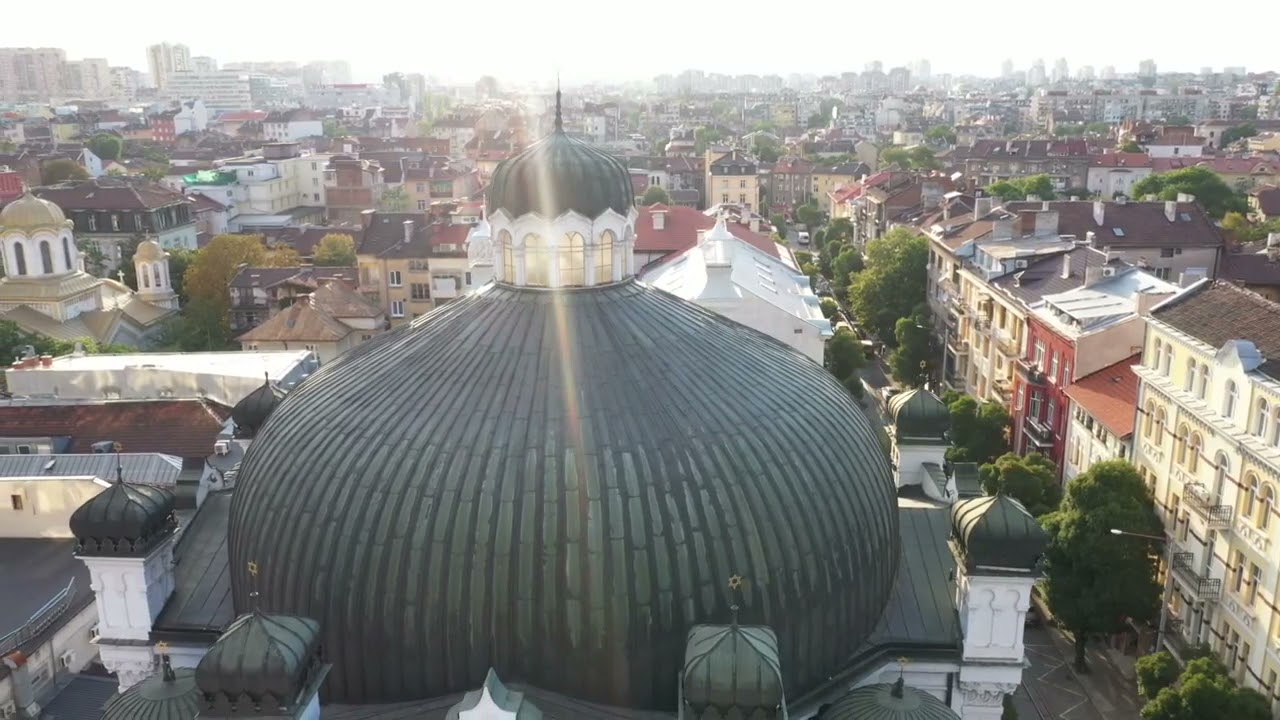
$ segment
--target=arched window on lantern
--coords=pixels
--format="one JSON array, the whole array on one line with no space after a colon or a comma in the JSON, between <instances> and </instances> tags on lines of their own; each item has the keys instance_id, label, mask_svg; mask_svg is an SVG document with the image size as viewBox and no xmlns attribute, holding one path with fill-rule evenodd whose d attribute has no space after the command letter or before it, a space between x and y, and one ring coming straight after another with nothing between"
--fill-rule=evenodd
<instances>
[{"instance_id":1,"label":"arched window on lantern","mask_svg":"<svg viewBox=\"0 0 1280 720\"><path fill-rule=\"evenodd\" d=\"M39 246L43 273L48 274L53 274L53 269L52 252L50 244L47 240L42 240Z\"/></svg>"},{"instance_id":2,"label":"arched window on lantern","mask_svg":"<svg viewBox=\"0 0 1280 720\"><path fill-rule=\"evenodd\" d=\"M600 284L612 282L613 278L613 254L617 236L611 230L605 230L601 234L595 257L595 283Z\"/></svg>"},{"instance_id":3,"label":"arched window on lantern","mask_svg":"<svg viewBox=\"0 0 1280 720\"><path fill-rule=\"evenodd\" d=\"M525 284L531 286L549 287L551 283L551 259L550 250L545 239L536 234L525 235L524 243Z\"/></svg>"},{"instance_id":4,"label":"arched window on lantern","mask_svg":"<svg viewBox=\"0 0 1280 720\"><path fill-rule=\"evenodd\" d=\"M70 247L70 240L66 237L62 237L62 246L66 270L70 272L76 269L73 264L73 254Z\"/></svg>"},{"instance_id":5,"label":"arched window on lantern","mask_svg":"<svg viewBox=\"0 0 1280 720\"><path fill-rule=\"evenodd\" d=\"M559 272L560 286L573 287L579 287L586 284L585 263L585 243L582 235L572 231L564 237L564 244L559 253Z\"/></svg>"},{"instance_id":6,"label":"arched window on lantern","mask_svg":"<svg viewBox=\"0 0 1280 720\"><path fill-rule=\"evenodd\" d=\"M515 277L514 252L512 246L512 236L506 229L499 232L498 240L499 248L502 254L503 280L508 283L514 283Z\"/></svg>"},{"instance_id":7,"label":"arched window on lantern","mask_svg":"<svg viewBox=\"0 0 1280 720\"><path fill-rule=\"evenodd\" d=\"M22 276L28 273L27 265L25 255L25 249L22 243L15 241L13 245L13 252L15 265L16 275Z\"/></svg>"}]
</instances>

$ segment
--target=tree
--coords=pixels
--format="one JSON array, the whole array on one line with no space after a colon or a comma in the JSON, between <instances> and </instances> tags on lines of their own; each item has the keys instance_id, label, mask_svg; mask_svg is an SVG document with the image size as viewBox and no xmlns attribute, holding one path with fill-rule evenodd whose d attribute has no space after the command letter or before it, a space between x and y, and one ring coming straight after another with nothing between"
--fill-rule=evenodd
<instances>
[{"instance_id":1,"label":"tree","mask_svg":"<svg viewBox=\"0 0 1280 720\"><path fill-rule=\"evenodd\" d=\"M835 299L830 297L823 297L820 301L820 308L825 318L830 319L834 318L838 312L839 306Z\"/></svg>"},{"instance_id":2,"label":"tree","mask_svg":"<svg viewBox=\"0 0 1280 720\"><path fill-rule=\"evenodd\" d=\"M339 233L329 233L324 236L317 246L313 259L313 265L317 266L352 267L356 266L357 262L355 243L351 235Z\"/></svg>"},{"instance_id":3,"label":"tree","mask_svg":"<svg viewBox=\"0 0 1280 720\"><path fill-rule=\"evenodd\" d=\"M1009 450L1007 431L1011 422L1010 414L1003 405L989 402L979 404L977 400L961 393L949 393L942 398L950 410L952 447L947 450L946 459L952 462L971 462L983 465L994 461Z\"/></svg>"},{"instance_id":4,"label":"tree","mask_svg":"<svg viewBox=\"0 0 1280 720\"><path fill-rule=\"evenodd\" d=\"M1222 221L1222 228L1230 232L1236 242L1243 243L1249 243L1264 240L1272 233L1280 232L1280 218L1275 218L1259 223L1254 223L1243 213L1232 211L1226 213Z\"/></svg>"},{"instance_id":5,"label":"tree","mask_svg":"<svg viewBox=\"0 0 1280 720\"><path fill-rule=\"evenodd\" d=\"M855 275L848 292L852 310L859 323L887 343L893 338L897 319L910 316L918 305L926 299L927 266L929 254L927 238L907 228L897 227L867 245L865 268Z\"/></svg>"},{"instance_id":6,"label":"tree","mask_svg":"<svg viewBox=\"0 0 1280 720\"><path fill-rule=\"evenodd\" d=\"M1194 196L1210 216L1216 219L1223 218L1228 211L1247 213L1248 207L1245 198L1230 187L1213 171L1205 167L1193 166L1166 173L1151 175L1133 185L1132 194L1138 198L1154 195L1163 200L1176 200L1179 193L1188 193Z\"/></svg>"},{"instance_id":7,"label":"tree","mask_svg":"<svg viewBox=\"0 0 1280 720\"><path fill-rule=\"evenodd\" d=\"M403 186L391 186L384 190L381 197L378 202L378 210L385 212L408 212L410 205L410 199L407 194L407 192Z\"/></svg>"},{"instance_id":8,"label":"tree","mask_svg":"<svg viewBox=\"0 0 1280 720\"><path fill-rule=\"evenodd\" d=\"M116 354L134 352L134 348L118 343L101 345L91 337L58 340L25 331L17 324L8 320L0 320L0 362L6 365L25 354L27 346L31 348L35 354L56 356L67 355L74 351L77 342L82 345L88 354Z\"/></svg>"},{"instance_id":9,"label":"tree","mask_svg":"<svg viewBox=\"0 0 1280 720\"><path fill-rule=\"evenodd\" d=\"M762 163L771 163L776 162L782 156L782 151L777 143L763 136L756 136L753 146L753 151Z\"/></svg>"},{"instance_id":10,"label":"tree","mask_svg":"<svg viewBox=\"0 0 1280 720\"><path fill-rule=\"evenodd\" d=\"M346 130L336 119L325 119L322 123L322 131L324 136L328 138L335 138L345 136Z\"/></svg>"},{"instance_id":11,"label":"tree","mask_svg":"<svg viewBox=\"0 0 1280 720\"><path fill-rule=\"evenodd\" d=\"M846 243L852 241L854 230L851 219L844 217L833 219L825 229L823 241L823 246L829 243Z\"/></svg>"},{"instance_id":12,"label":"tree","mask_svg":"<svg viewBox=\"0 0 1280 720\"><path fill-rule=\"evenodd\" d=\"M1220 139L1220 145L1224 148L1240 140L1249 138L1258 135L1258 131L1255 125L1251 123L1246 123L1234 126L1224 131Z\"/></svg>"},{"instance_id":13,"label":"tree","mask_svg":"<svg viewBox=\"0 0 1280 720\"><path fill-rule=\"evenodd\" d=\"M168 165L160 165L150 164L143 167L140 173L144 178L152 182L158 182L166 177L168 173Z\"/></svg>"},{"instance_id":14,"label":"tree","mask_svg":"<svg viewBox=\"0 0 1280 720\"><path fill-rule=\"evenodd\" d=\"M1086 130L1086 125L1079 123L1056 123L1053 130L1053 135L1057 137L1074 137L1083 136Z\"/></svg>"},{"instance_id":15,"label":"tree","mask_svg":"<svg viewBox=\"0 0 1280 720\"><path fill-rule=\"evenodd\" d=\"M699 155L703 155L711 144L718 142L722 139L722 133L716 128L701 127L696 129L694 134L695 144L695 153Z\"/></svg>"},{"instance_id":16,"label":"tree","mask_svg":"<svg viewBox=\"0 0 1280 720\"><path fill-rule=\"evenodd\" d=\"M821 224L823 220L823 214L820 208L812 200L796 209L796 216L797 220L811 230L816 226Z\"/></svg>"},{"instance_id":17,"label":"tree","mask_svg":"<svg viewBox=\"0 0 1280 720\"><path fill-rule=\"evenodd\" d=\"M860 252L854 248L846 246L832 262L833 276L841 285L850 283L854 274L864 269L864 261Z\"/></svg>"},{"instance_id":18,"label":"tree","mask_svg":"<svg viewBox=\"0 0 1280 720\"><path fill-rule=\"evenodd\" d=\"M929 129L925 135L927 139L950 145L956 144L956 135L952 127L945 125L938 125Z\"/></svg>"},{"instance_id":19,"label":"tree","mask_svg":"<svg viewBox=\"0 0 1280 720\"><path fill-rule=\"evenodd\" d=\"M1139 658L1134 665L1140 694L1150 700L1155 698L1160 691L1173 685L1178 679L1180 668L1177 662L1168 652L1160 651Z\"/></svg>"},{"instance_id":20,"label":"tree","mask_svg":"<svg viewBox=\"0 0 1280 720\"><path fill-rule=\"evenodd\" d=\"M903 170L909 168L909 155L905 147L889 147L880 152L880 166L882 169L890 165L896 165Z\"/></svg>"},{"instance_id":21,"label":"tree","mask_svg":"<svg viewBox=\"0 0 1280 720\"><path fill-rule=\"evenodd\" d=\"M910 317L900 318L895 325L894 335L896 346L889 358L889 365L894 379L901 385L913 387L922 387L931 376L939 353L932 338L930 315L927 304L921 303Z\"/></svg>"},{"instance_id":22,"label":"tree","mask_svg":"<svg viewBox=\"0 0 1280 720\"><path fill-rule=\"evenodd\" d=\"M1141 714L1145 720L1269 720L1271 716L1269 698L1254 690L1238 687L1223 664L1214 657L1191 660L1176 681L1161 688L1142 709Z\"/></svg>"},{"instance_id":23,"label":"tree","mask_svg":"<svg viewBox=\"0 0 1280 720\"><path fill-rule=\"evenodd\" d=\"M74 161L66 158L61 158L45 162L41 168L41 181L43 185L50 185L72 180L85 180L89 179L88 173L84 168Z\"/></svg>"},{"instance_id":24,"label":"tree","mask_svg":"<svg viewBox=\"0 0 1280 720\"><path fill-rule=\"evenodd\" d=\"M806 127L809 129L813 129L825 127L827 123L827 119L821 112L815 112L809 116L806 123Z\"/></svg>"},{"instance_id":25,"label":"tree","mask_svg":"<svg viewBox=\"0 0 1280 720\"><path fill-rule=\"evenodd\" d=\"M1140 622L1152 620L1159 609L1161 586L1156 576L1157 557L1162 549L1143 538L1116 536L1109 531L1114 528L1130 532L1163 536L1163 527L1155 511L1152 496L1135 468L1125 461L1115 460L1097 463L1070 482L1060 509L1040 519L1051 538L1046 553L1046 597L1054 617L1074 636L1075 668L1087 672L1086 650L1089 639L1124 630L1129 619Z\"/></svg>"},{"instance_id":26,"label":"tree","mask_svg":"<svg viewBox=\"0 0 1280 720\"><path fill-rule=\"evenodd\" d=\"M183 287L189 301L176 332L179 344L184 349L222 349L227 346L230 334L227 318L229 302L229 285L242 265L254 267L287 267L300 265L298 254L290 248L267 249L261 236L228 234L215 237L194 258L183 274Z\"/></svg>"},{"instance_id":27,"label":"tree","mask_svg":"<svg viewBox=\"0 0 1280 720\"><path fill-rule=\"evenodd\" d=\"M1053 462L1041 454L1033 453L1023 456L1011 452L1003 455L994 462L980 466L980 476L984 492L989 495L1001 493L1017 499L1032 515L1039 517L1055 510L1060 503L1062 494L1057 478L1057 469Z\"/></svg>"},{"instance_id":28,"label":"tree","mask_svg":"<svg viewBox=\"0 0 1280 720\"><path fill-rule=\"evenodd\" d=\"M813 247L820 251L824 246L826 239L826 231L823 229L818 229L812 233L811 239L811 243Z\"/></svg>"},{"instance_id":29,"label":"tree","mask_svg":"<svg viewBox=\"0 0 1280 720\"><path fill-rule=\"evenodd\" d=\"M1144 151L1142 147L1134 140L1128 140L1120 146L1119 151L1131 153L1143 153Z\"/></svg>"},{"instance_id":30,"label":"tree","mask_svg":"<svg viewBox=\"0 0 1280 720\"><path fill-rule=\"evenodd\" d=\"M858 369L865 364L865 354L861 341L857 335L847 328L841 328L828 342L826 350L827 368L836 378L842 381L855 376Z\"/></svg>"},{"instance_id":31,"label":"tree","mask_svg":"<svg viewBox=\"0 0 1280 720\"><path fill-rule=\"evenodd\" d=\"M641 200L641 204L647 206L657 204L671 205L672 203L670 196L664 188L652 184L644 193Z\"/></svg>"},{"instance_id":32,"label":"tree","mask_svg":"<svg viewBox=\"0 0 1280 720\"><path fill-rule=\"evenodd\" d=\"M941 168L941 163L937 160L933 150L923 145L918 145L908 150L908 156L910 165L913 169L920 170L931 170Z\"/></svg>"},{"instance_id":33,"label":"tree","mask_svg":"<svg viewBox=\"0 0 1280 720\"><path fill-rule=\"evenodd\" d=\"M108 258L97 241L87 236L79 236L75 241L77 248L84 257L84 265L86 272L97 277L104 277L108 267Z\"/></svg>"},{"instance_id":34,"label":"tree","mask_svg":"<svg viewBox=\"0 0 1280 720\"><path fill-rule=\"evenodd\" d=\"M775 228L775 232L778 237L787 238L788 226L785 216L780 213L773 213L769 219L771 225Z\"/></svg>"},{"instance_id":35,"label":"tree","mask_svg":"<svg viewBox=\"0 0 1280 720\"><path fill-rule=\"evenodd\" d=\"M103 160L117 161L122 157L124 144L122 139L116 135L108 133L101 133L92 137L87 144L88 149Z\"/></svg>"},{"instance_id":36,"label":"tree","mask_svg":"<svg viewBox=\"0 0 1280 720\"><path fill-rule=\"evenodd\" d=\"M1006 202L1024 200L1028 195L1033 195L1043 200L1052 200L1055 196L1051 179L1046 174L1041 174L1022 178L1016 178L995 183L986 188L987 193Z\"/></svg>"}]
</instances>

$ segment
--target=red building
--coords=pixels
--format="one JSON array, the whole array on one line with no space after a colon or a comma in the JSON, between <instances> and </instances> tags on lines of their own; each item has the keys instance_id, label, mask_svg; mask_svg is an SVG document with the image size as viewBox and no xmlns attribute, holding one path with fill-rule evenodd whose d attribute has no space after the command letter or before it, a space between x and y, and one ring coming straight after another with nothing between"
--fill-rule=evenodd
<instances>
[{"instance_id":1,"label":"red building","mask_svg":"<svg viewBox=\"0 0 1280 720\"><path fill-rule=\"evenodd\" d=\"M22 175L15 171L0 167L0 207L22 195L24 189L24 185Z\"/></svg>"},{"instance_id":2,"label":"red building","mask_svg":"<svg viewBox=\"0 0 1280 720\"><path fill-rule=\"evenodd\" d=\"M148 119L148 124L152 132L152 139L157 142L161 142L170 143L175 141L176 137L176 130L175 119L176 111L169 111L150 116Z\"/></svg>"},{"instance_id":3,"label":"red building","mask_svg":"<svg viewBox=\"0 0 1280 720\"><path fill-rule=\"evenodd\" d=\"M1027 355L1017 362L1013 415L1014 449L1019 455L1036 451L1047 456L1060 468L1064 450L1069 402L1064 391L1066 386L1073 382L1077 365L1075 340L1064 336L1034 314L1030 314L1027 321Z\"/></svg>"}]
</instances>

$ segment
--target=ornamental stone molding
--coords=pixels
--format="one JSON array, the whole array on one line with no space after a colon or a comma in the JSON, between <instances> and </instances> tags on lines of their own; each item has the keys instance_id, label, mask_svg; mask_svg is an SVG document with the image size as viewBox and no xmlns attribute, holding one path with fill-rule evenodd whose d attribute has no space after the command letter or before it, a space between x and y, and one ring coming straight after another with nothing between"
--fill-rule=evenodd
<instances>
[{"instance_id":1,"label":"ornamental stone molding","mask_svg":"<svg viewBox=\"0 0 1280 720\"><path fill-rule=\"evenodd\" d=\"M966 682L962 681L959 685L965 706L986 706L991 707L1002 706L1004 696L1016 692L1018 685L1014 683L984 682Z\"/></svg>"},{"instance_id":2,"label":"ornamental stone molding","mask_svg":"<svg viewBox=\"0 0 1280 720\"><path fill-rule=\"evenodd\" d=\"M119 685L119 691L122 693L154 674L156 666L154 657L150 655L150 650L146 649L149 656L145 659L108 657L105 653L101 658L103 665L108 671L116 674Z\"/></svg>"}]
</instances>

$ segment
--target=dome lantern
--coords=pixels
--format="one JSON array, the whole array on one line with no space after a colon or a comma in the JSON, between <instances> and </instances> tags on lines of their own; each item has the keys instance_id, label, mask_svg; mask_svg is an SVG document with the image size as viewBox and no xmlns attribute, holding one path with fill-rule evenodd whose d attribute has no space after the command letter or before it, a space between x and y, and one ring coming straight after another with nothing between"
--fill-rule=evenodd
<instances>
[{"instance_id":1,"label":"dome lantern","mask_svg":"<svg viewBox=\"0 0 1280 720\"><path fill-rule=\"evenodd\" d=\"M195 681L195 671L190 668L173 668L167 655L161 657L161 671L113 698L109 701L102 716L102 720L192 720L201 714L201 697Z\"/></svg>"},{"instance_id":2,"label":"dome lantern","mask_svg":"<svg viewBox=\"0 0 1280 720\"><path fill-rule=\"evenodd\" d=\"M1035 573L1048 541L1048 535L1035 518L1016 500L1006 495L998 494L994 496L977 497L959 502L951 508L951 545L958 562L971 573L975 571L985 574L1018 573Z\"/></svg>"},{"instance_id":3,"label":"dome lantern","mask_svg":"<svg viewBox=\"0 0 1280 720\"><path fill-rule=\"evenodd\" d=\"M889 413L894 425L896 439L900 443L913 439L943 441L944 435L950 431L951 421L949 408L935 395L925 388L915 388L901 393L892 398L889 403Z\"/></svg>"},{"instance_id":4,"label":"dome lantern","mask_svg":"<svg viewBox=\"0 0 1280 720\"><path fill-rule=\"evenodd\" d=\"M715 709L719 713L711 717L734 716L765 719L780 717L784 701L783 683L776 635L768 626L739 626L736 622L731 625L702 625L690 629L681 679L683 687L682 699L696 718L706 717L705 712Z\"/></svg>"},{"instance_id":5,"label":"dome lantern","mask_svg":"<svg viewBox=\"0 0 1280 720\"><path fill-rule=\"evenodd\" d=\"M242 438L253 438L266 422L269 417L283 399L286 394L272 383L268 374L263 384L236 403L232 410L231 416L234 423L236 436Z\"/></svg>"},{"instance_id":6,"label":"dome lantern","mask_svg":"<svg viewBox=\"0 0 1280 720\"><path fill-rule=\"evenodd\" d=\"M319 659L319 623L312 619L283 615L268 615L255 610L240 617L228 627L199 662L195 672L195 680L202 695L206 711L201 717L255 717L280 715L293 716L293 710L305 705L319 688L327 668Z\"/></svg>"},{"instance_id":7,"label":"dome lantern","mask_svg":"<svg viewBox=\"0 0 1280 720\"><path fill-rule=\"evenodd\" d=\"M174 513L174 496L169 490L152 486L124 483L117 467L117 482L83 504L73 512L69 522L70 528L77 541L77 554L84 556L145 556L172 534L177 525Z\"/></svg>"}]
</instances>

